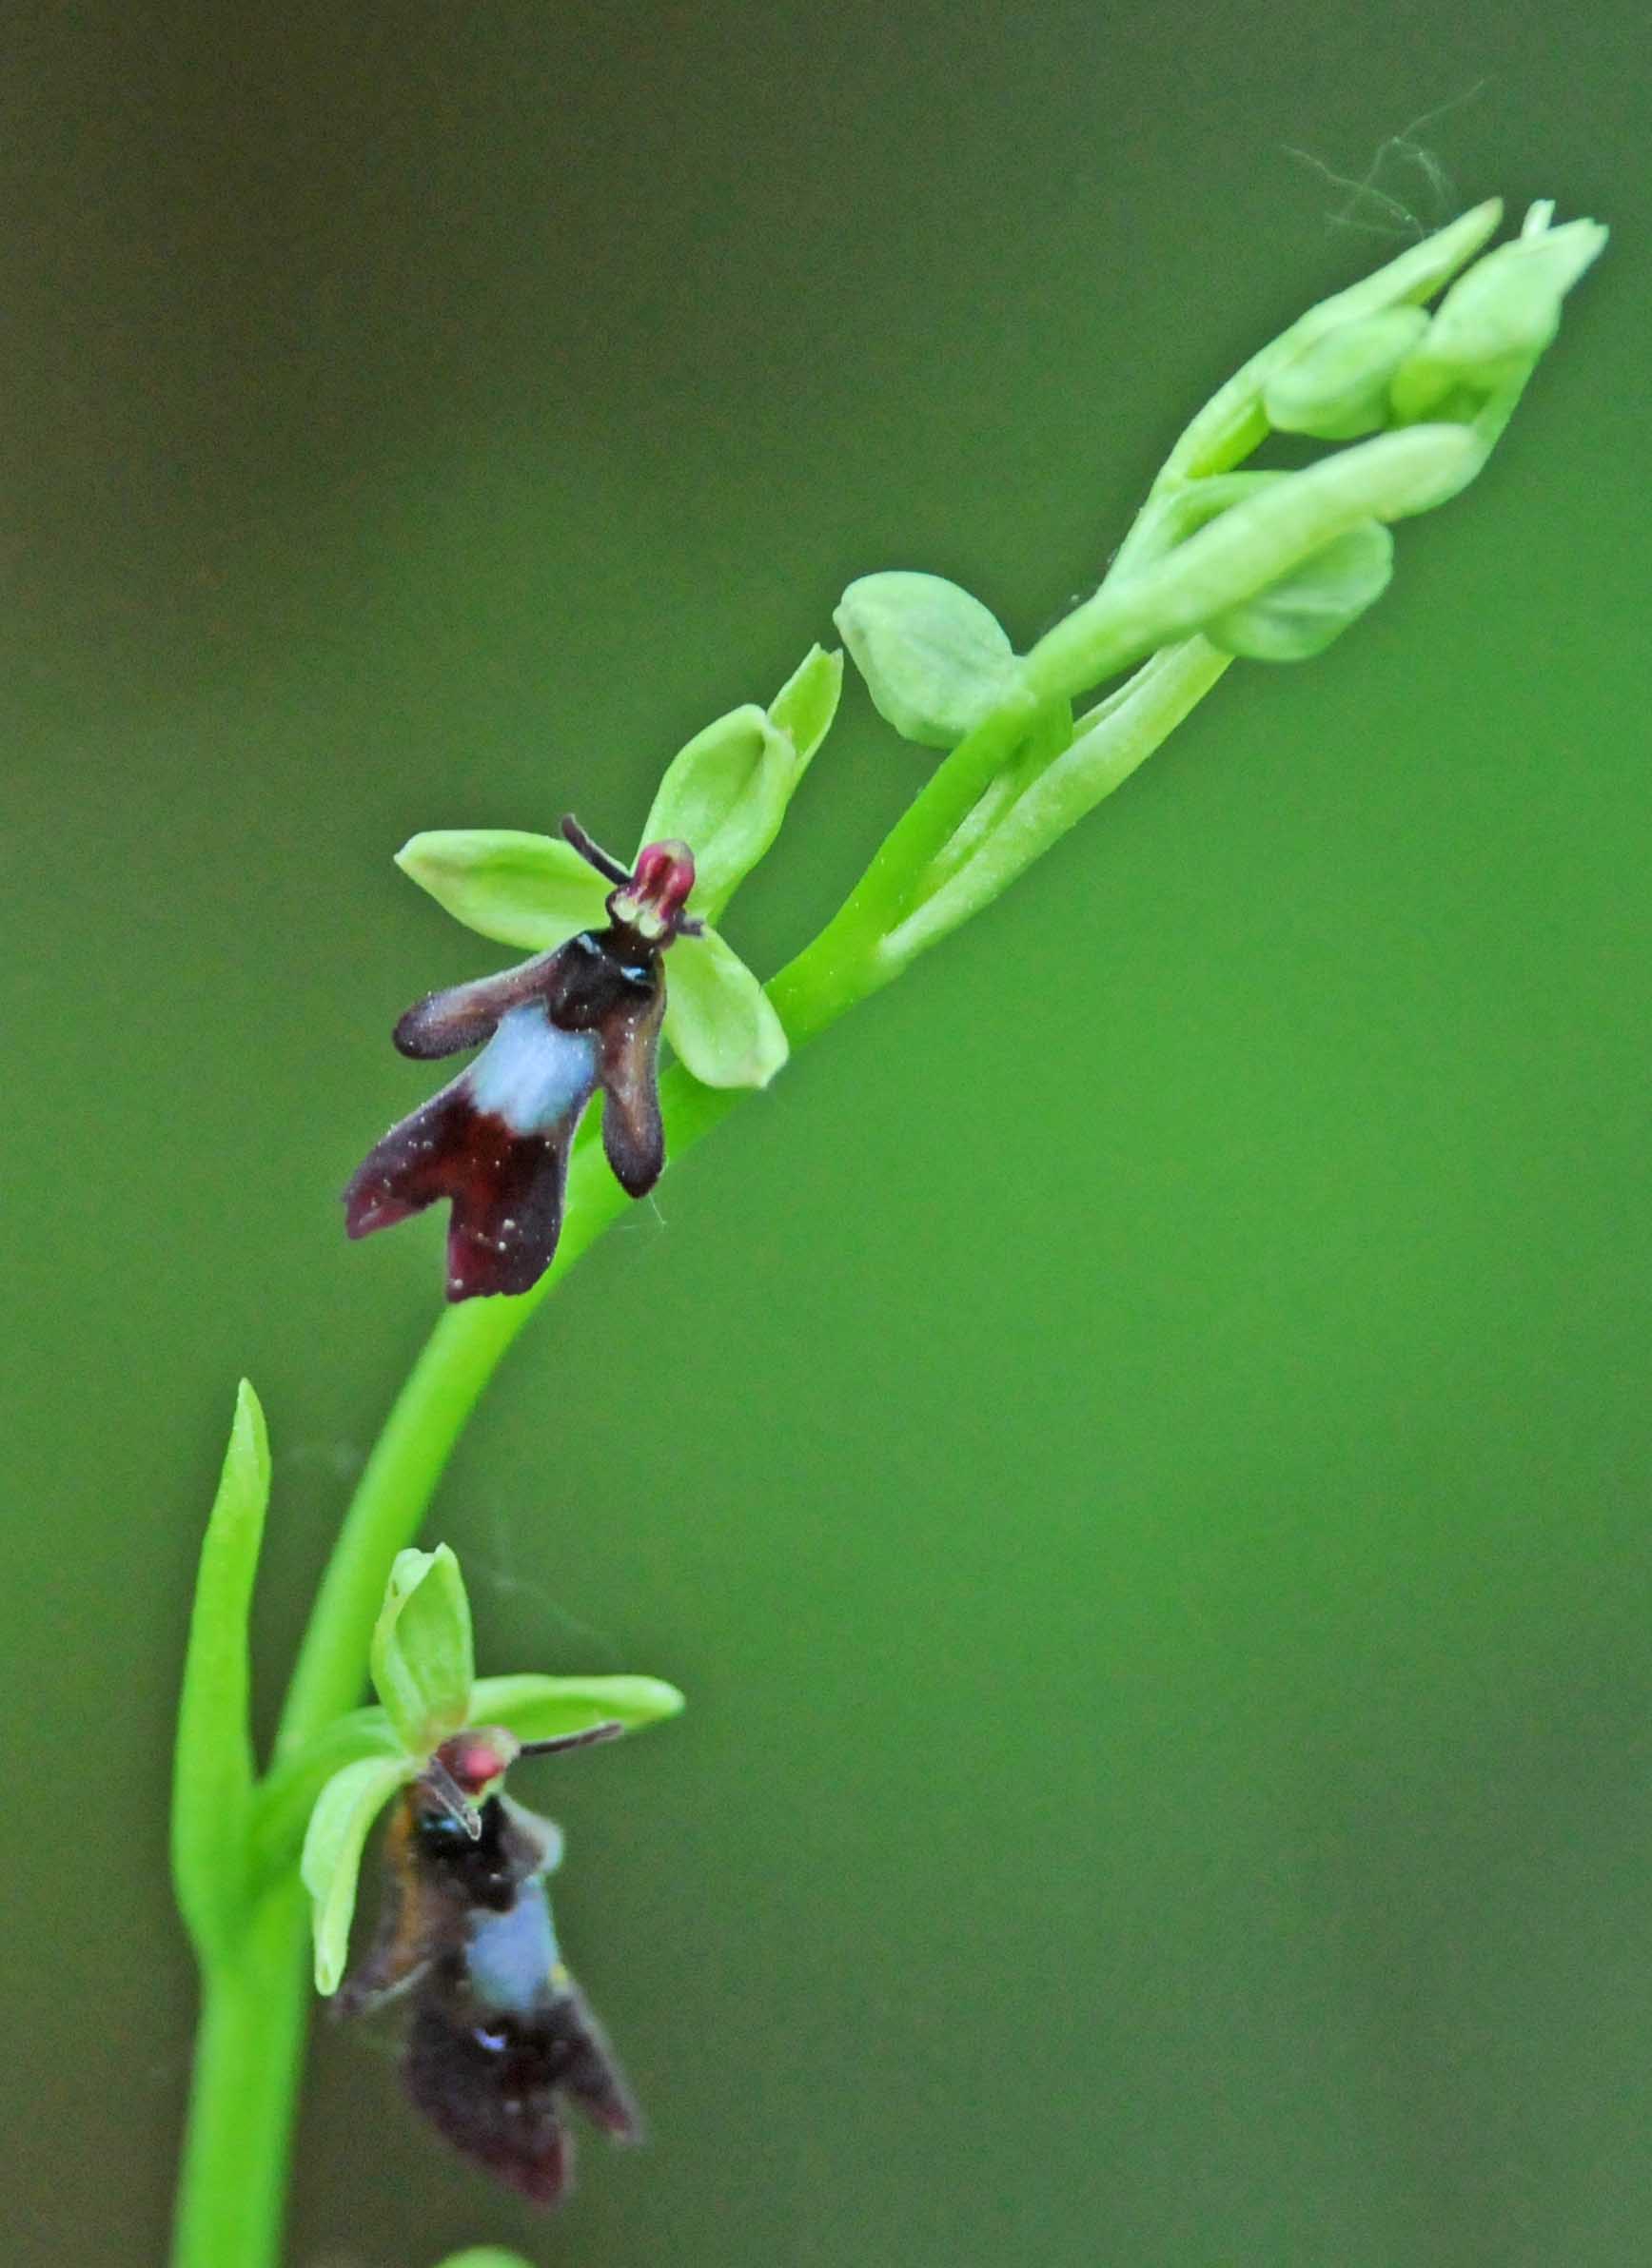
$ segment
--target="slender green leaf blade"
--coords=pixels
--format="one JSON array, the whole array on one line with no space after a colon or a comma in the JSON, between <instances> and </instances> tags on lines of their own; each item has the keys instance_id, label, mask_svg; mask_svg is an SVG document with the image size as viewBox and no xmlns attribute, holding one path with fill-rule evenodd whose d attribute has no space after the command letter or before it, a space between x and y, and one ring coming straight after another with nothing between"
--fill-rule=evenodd
<instances>
[{"instance_id":1,"label":"slender green leaf blade","mask_svg":"<svg viewBox=\"0 0 1652 2268\"><path fill-rule=\"evenodd\" d=\"M245 1893L255 1769L251 1736L248 1618L269 1492L270 1461L265 1416L249 1382L240 1385L227 1450L200 1555L178 1713L171 1822L172 1863L177 1900L195 1945L204 1950L220 1942Z\"/></svg>"}]
</instances>

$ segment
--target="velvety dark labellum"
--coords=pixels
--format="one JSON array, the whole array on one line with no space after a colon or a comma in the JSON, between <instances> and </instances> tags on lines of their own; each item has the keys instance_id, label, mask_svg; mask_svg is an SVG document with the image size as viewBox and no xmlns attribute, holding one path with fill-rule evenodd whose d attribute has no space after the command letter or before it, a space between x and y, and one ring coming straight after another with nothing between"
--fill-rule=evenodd
<instances>
[{"instance_id":1,"label":"velvety dark labellum","mask_svg":"<svg viewBox=\"0 0 1652 2268\"><path fill-rule=\"evenodd\" d=\"M698 929L682 910L695 875L687 847L669 842L645 847L633 876L595 847L571 821L563 822L571 842L617 885L606 901L611 921L508 971L427 996L402 1017L393 1037L402 1053L429 1060L480 1045L483 1050L459 1078L394 1127L370 1151L344 1191L347 1234L357 1239L404 1219L442 1198L450 1202L447 1298L524 1293L549 1266L560 1236L569 1149L591 1096L602 1091L604 1154L621 1186L635 1198L652 1189L665 1164L656 1054L666 998L662 953L678 934Z\"/></svg>"},{"instance_id":2,"label":"velvety dark labellum","mask_svg":"<svg viewBox=\"0 0 1652 2268\"><path fill-rule=\"evenodd\" d=\"M403 1794L385 1832L385 1902L375 1947L341 1990L340 2006L351 2014L404 1991L410 2004L402 2068L412 2102L452 2145L535 2203L550 2206L564 2193L571 2176L572 2145L561 2112L569 2100L618 2141L639 2139L639 2119L607 2041L560 1958L543 1879L560 1856L560 1832L495 1791L471 1807L478 1789L466 1769L465 1735L440 1750L425 1775ZM545 1747L575 1745L620 1730L605 1727Z\"/></svg>"}]
</instances>

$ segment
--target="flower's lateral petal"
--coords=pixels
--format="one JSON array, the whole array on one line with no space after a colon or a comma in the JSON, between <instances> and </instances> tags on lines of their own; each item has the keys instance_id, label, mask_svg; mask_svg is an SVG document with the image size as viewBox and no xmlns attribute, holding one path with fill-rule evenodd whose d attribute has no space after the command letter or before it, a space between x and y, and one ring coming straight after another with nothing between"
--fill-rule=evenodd
<instances>
[{"instance_id":1,"label":"flower's lateral petal","mask_svg":"<svg viewBox=\"0 0 1652 2268\"><path fill-rule=\"evenodd\" d=\"M565 840L508 830L430 831L414 836L397 855L397 864L455 918L482 936L540 952L603 920L608 886Z\"/></svg>"},{"instance_id":2,"label":"flower's lateral petal","mask_svg":"<svg viewBox=\"0 0 1652 2268\"><path fill-rule=\"evenodd\" d=\"M323 1996L334 1993L345 1968L361 1862L366 1837L376 1817L398 1789L418 1775L419 1765L413 1758L367 1758L342 1768L323 1788L310 1817L301 1862L301 1876L312 1901L316 1988Z\"/></svg>"},{"instance_id":3,"label":"flower's lateral petal","mask_svg":"<svg viewBox=\"0 0 1652 2268\"><path fill-rule=\"evenodd\" d=\"M502 972L430 993L410 1007L398 1022L392 1038L399 1051L415 1060L435 1060L482 1044L492 1036L502 1017L512 1008L543 994L556 962L556 953L547 952Z\"/></svg>"},{"instance_id":4,"label":"flower's lateral petal","mask_svg":"<svg viewBox=\"0 0 1652 2268\"><path fill-rule=\"evenodd\" d=\"M765 1086L788 1058L789 1046L781 1022L755 975L717 931L708 929L701 937L681 937L673 948L667 984L665 1032L679 1060L695 1078L711 1086Z\"/></svg>"}]
</instances>

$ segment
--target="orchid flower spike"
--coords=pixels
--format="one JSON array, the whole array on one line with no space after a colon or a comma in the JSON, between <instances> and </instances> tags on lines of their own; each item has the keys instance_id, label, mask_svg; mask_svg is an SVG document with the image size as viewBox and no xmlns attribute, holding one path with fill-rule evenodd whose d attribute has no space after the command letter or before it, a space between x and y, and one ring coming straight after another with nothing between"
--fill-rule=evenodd
<instances>
[{"instance_id":1,"label":"orchid flower spike","mask_svg":"<svg viewBox=\"0 0 1652 2268\"><path fill-rule=\"evenodd\" d=\"M563 838L612 886L604 901L607 922L501 974L430 994L403 1015L393 1033L396 1046L411 1058L435 1059L487 1043L460 1077L387 1132L364 1160L344 1192L347 1234L357 1239L402 1221L442 1198L450 1201L446 1286L448 1300L528 1291L550 1264L560 1236L569 1148L586 1107L599 1086L604 1095L601 1140L619 1183L635 1199L652 1190L664 1165L664 1141L658 1089L657 1052L666 996L662 956L679 935L698 936L702 926L684 912L697 870L688 845L674 839L647 843L631 870L598 847L571 816L561 822Z\"/></svg>"}]
</instances>

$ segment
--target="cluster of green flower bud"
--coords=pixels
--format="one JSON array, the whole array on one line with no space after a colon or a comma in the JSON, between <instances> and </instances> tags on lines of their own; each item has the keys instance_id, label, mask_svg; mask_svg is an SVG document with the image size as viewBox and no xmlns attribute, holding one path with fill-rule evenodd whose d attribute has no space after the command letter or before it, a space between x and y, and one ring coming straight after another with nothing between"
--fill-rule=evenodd
<instances>
[{"instance_id":1,"label":"cluster of green flower bud","mask_svg":"<svg viewBox=\"0 0 1652 2268\"><path fill-rule=\"evenodd\" d=\"M1468 422L1497 395L1523 384L1558 330L1564 296L1603 249L1606 231L1587 219L1551 228L1548 205L1534 205L1520 237L1481 258L1451 286L1431 317L1419 305L1394 306L1342 322L1305 342L1271 373L1263 388L1263 408L1275 429L1330 440L1347 440L1434 417Z\"/></svg>"},{"instance_id":2,"label":"cluster of green flower bud","mask_svg":"<svg viewBox=\"0 0 1652 2268\"><path fill-rule=\"evenodd\" d=\"M1155 651L1197 634L1229 655L1281 662L1315 655L1374 602L1392 574L1391 522L1444 502L1477 474L1559 322L1564 298L1603 247L1606 230L1586 219L1554 228L1549 205L1534 205L1518 239L1475 260L1502 215L1492 200L1304 316L1223 386L1178 440L1100 589L1022 657L980 601L940 577L903 572L864 577L846 591L836 622L879 710L909 741L951 750L1006 704L1069 698ZM1356 444L1290 474L1233 470L1272 431ZM1432 315L1423 303L1450 284Z\"/></svg>"}]
</instances>

